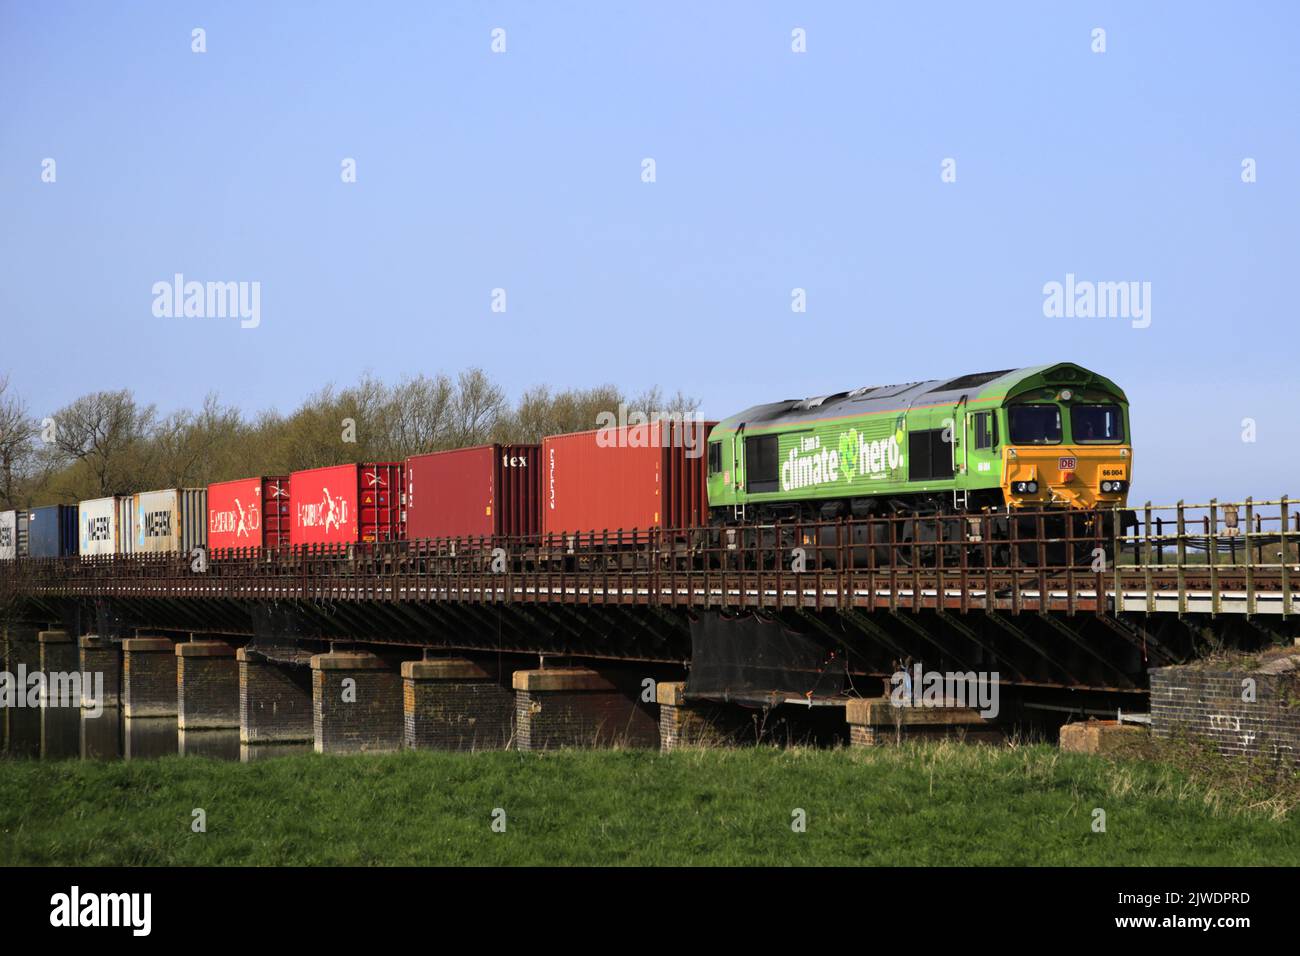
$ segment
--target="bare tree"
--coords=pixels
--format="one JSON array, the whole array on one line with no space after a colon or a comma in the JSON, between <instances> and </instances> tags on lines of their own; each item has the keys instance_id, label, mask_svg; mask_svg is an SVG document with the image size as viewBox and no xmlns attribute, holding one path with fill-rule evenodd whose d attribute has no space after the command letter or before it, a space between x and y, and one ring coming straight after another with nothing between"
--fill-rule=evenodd
<instances>
[{"instance_id":1,"label":"bare tree","mask_svg":"<svg viewBox=\"0 0 1300 956\"><path fill-rule=\"evenodd\" d=\"M491 382L481 369L475 368L459 373L456 392L451 411L451 428L448 437L452 447L464 447L484 443L509 407L503 390Z\"/></svg>"},{"instance_id":2,"label":"bare tree","mask_svg":"<svg viewBox=\"0 0 1300 956\"><path fill-rule=\"evenodd\" d=\"M238 409L221 405L216 393L210 393L197 413L186 410L175 412L158 423L153 435L153 478L158 487L187 487L206 484L222 472L222 467L246 429Z\"/></svg>"},{"instance_id":3,"label":"bare tree","mask_svg":"<svg viewBox=\"0 0 1300 956\"><path fill-rule=\"evenodd\" d=\"M587 389L571 389L552 394L546 386L537 386L524 392L515 409L503 422L499 433L501 441L535 442L548 435L593 429L599 427L602 416L619 414L620 406L625 407L628 413L639 412L649 417L656 413L692 413L699 407L699 400L689 398L679 392L671 399L665 401L659 388L655 386L630 401L615 385L606 384Z\"/></svg>"},{"instance_id":4,"label":"bare tree","mask_svg":"<svg viewBox=\"0 0 1300 956\"><path fill-rule=\"evenodd\" d=\"M432 379L425 376L408 377L391 390L389 400L387 447L394 458L449 448L455 404L455 387L447 376L440 374Z\"/></svg>"},{"instance_id":5,"label":"bare tree","mask_svg":"<svg viewBox=\"0 0 1300 956\"><path fill-rule=\"evenodd\" d=\"M627 404L630 411L640 412L649 418L659 414L670 416L677 415L689 416L698 410L701 403L699 399L686 396L680 389L669 399L665 399L661 388L656 385L646 390L636 397L628 400Z\"/></svg>"},{"instance_id":6,"label":"bare tree","mask_svg":"<svg viewBox=\"0 0 1300 956\"><path fill-rule=\"evenodd\" d=\"M276 443L281 449L279 457L283 464L279 470L288 471L317 467L342 461L341 450L348 447L346 438L358 439L368 431L354 421L345 425L345 420L352 417L344 412L342 400L332 385L326 385L308 399L282 423L280 437Z\"/></svg>"},{"instance_id":7,"label":"bare tree","mask_svg":"<svg viewBox=\"0 0 1300 956\"><path fill-rule=\"evenodd\" d=\"M8 509L27 504L19 499L20 487L30 476L36 465L36 445L37 427L22 399L11 391L8 375L0 377L0 500Z\"/></svg>"},{"instance_id":8,"label":"bare tree","mask_svg":"<svg viewBox=\"0 0 1300 956\"><path fill-rule=\"evenodd\" d=\"M156 413L153 405L139 407L129 390L99 392L80 397L54 414L54 448L57 453L82 466L89 475L90 492L102 496L130 487L141 463L141 457L147 450L144 446L154 424Z\"/></svg>"},{"instance_id":9,"label":"bare tree","mask_svg":"<svg viewBox=\"0 0 1300 956\"><path fill-rule=\"evenodd\" d=\"M631 412L694 413L700 403L679 393L666 400L660 387L649 388L631 401L613 384L553 392L543 384L526 390L513 405L481 369L471 368L452 379L445 374L409 376L390 387L367 373L357 384L341 390L326 384L286 416L270 410L249 419L211 394L197 411L181 410L159 418L153 406L139 406L129 391L100 392L80 397L55 414L54 444L39 448L26 410L0 379L0 500L27 505L71 501L130 490L197 485L260 474L273 475L339 463L402 459L409 455L489 442L537 442L547 435L593 429L623 405Z\"/></svg>"}]
</instances>

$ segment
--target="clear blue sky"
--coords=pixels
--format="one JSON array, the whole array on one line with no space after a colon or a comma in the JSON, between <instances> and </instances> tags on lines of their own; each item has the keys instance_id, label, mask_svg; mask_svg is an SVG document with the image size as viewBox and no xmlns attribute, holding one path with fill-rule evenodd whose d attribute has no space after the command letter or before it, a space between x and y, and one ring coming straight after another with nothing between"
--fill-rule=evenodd
<instances>
[{"instance_id":1,"label":"clear blue sky","mask_svg":"<svg viewBox=\"0 0 1300 956\"><path fill-rule=\"evenodd\" d=\"M1292 3L654 3L4 3L0 10L0 367L39 414L89 390L128 387L165 410L197 404L210 389L246 409L289 408L322 383L481 366L514 395L531 384L682 388L718 417L763 400L1067 359L1102 371L1126 387L1133 403L1136 497L1160 500L1300 494L1300 355L1295 296L1300 233L1300 14ZM181 271L188 279L262 282L261 327L216 320L154 318L151 285ZM1043 317L1043 285L1070 273L1091 281L1150 281L1152 323ZM489 311L492 288L507 289L508 312ZM792 288L807 289L808 313L791 313ZM807 54L790 52L792 28L807 30ZM358 183L340 182L343 158L356 158ZM507 53L490 52L492 28L506 29ZM192 28L206 29L207 53L191 53ZM1244 157L1257 160L1258 182L1241 183ZM657 161L657 183L641 182L642 158ZM40 182L44 158L57 160L57 183ZM940 182L941 162L956 159L957 183ZM1093 27L1106 29L1106 53L1091 52ZM1258 441L1241 441L1244 417L1257 420Z\"/></svg>"}]
</instances>

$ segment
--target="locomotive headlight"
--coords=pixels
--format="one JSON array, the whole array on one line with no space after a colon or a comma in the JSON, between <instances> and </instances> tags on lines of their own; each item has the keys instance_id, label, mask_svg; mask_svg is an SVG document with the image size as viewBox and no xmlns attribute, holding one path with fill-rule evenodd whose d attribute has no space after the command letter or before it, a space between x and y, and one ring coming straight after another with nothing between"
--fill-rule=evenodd
<instances>
[{"instance_id":1,"label":"locomotive headlight","mask_svg":"<svg viewBox=\"0 0 1300 956\"><path fill-rule=\"evenodd\" d=\"M1035 494L1038 490L1038 483L1035 481L1018 481L1013 483L1012 488L1013 492L1017 494Z\"/></svg>"},{"instance_id":2,"label":"locomotive headlight","mask_svg":"<svg viewBox=\"0 0 1300 956\"><path fill-rule=\"evenodd\" d=\"M1101 482L1100 489L1103 493L1110 493L1112 490L1112 484L1109 480Z\"/></svg>"},{"instance_id":3,"label":"locomotive headlight","mask_svg":"<svg viewBox=\"0 0 1300 956\"><path fill-rule=\"evenodd\" d=\"M1030 481L1025 484L1025 490L1030 494L1034 494L1038 492L1038 485L1037 481Z\"/></svg>"},{"instance_id":4,"label":"locomotive headlight","mask_svg":"<svg viewBox=\"0 0 1300 956\"><path fill-rule=\"evenodd\" d=\"M1068 402L1073 398L1073 394L1071 390L1067 389L1063 389L1059 394L1059 400Z\"/></svg>"}]
</instances>

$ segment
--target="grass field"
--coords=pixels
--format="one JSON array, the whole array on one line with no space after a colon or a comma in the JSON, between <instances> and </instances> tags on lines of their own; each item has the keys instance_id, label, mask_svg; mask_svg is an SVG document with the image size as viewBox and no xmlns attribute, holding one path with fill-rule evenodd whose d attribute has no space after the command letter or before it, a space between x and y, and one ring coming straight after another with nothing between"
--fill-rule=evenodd
<instances>
[{"instance_id":1,"label":"grass field","mask_svg":"<svg viewBox=\"0 0 1300 956\"><path fill-rule=\"evenodd\" d=\"M1300 813L1248 787L1222 787L1158 763L1064 754L1045 744L1003 749L934 742L867 751L757 748L688 750L666 755L643 751L568 751L539 756L509 752L336 757L306 755L242 764L178 756L147 762L0 761L0 864L124 865L299 864L784 864L807 865L879 864L1294 865L1300 863ZM207 832L192 832L194 809L205 810ZM1106 810L1105 832L1093 832L1094 807ZM495 809L505 810L505 833L492 830ZM793 829L796 808L805 811L806 831Z\"/></svg>"}]
</instances>

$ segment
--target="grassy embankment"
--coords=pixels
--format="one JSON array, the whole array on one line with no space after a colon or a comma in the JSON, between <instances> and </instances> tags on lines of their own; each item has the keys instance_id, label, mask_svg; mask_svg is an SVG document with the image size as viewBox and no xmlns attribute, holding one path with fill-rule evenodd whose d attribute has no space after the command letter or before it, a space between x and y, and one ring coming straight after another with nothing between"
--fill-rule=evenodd
<instances>
[{"instance_id":1,"label":"grassy embankment","mask_svg":"<svg viewBox=\"0 0 1300 956\"><path fill-rule=\"evenodd\" d=\"M1300 865L1300 816L1296 776L1224 772L1222 758L1180 764L1063 754L1047 745L998 748L939 743L862 750L692 748L669 755L634 750L456 754L420 753L354 757L299 756L241 764L181 756L142 762L0 761L0 864L132 865L289 864L929 864ZM194 808L206 811L207 833L191 832ZM1106 832L1093 832L1094 808L1106 811ZM506 832L493 832L493 811L505 810ZM806 832L792 830L795 809L806 812Z\"/></svg>"}]
</instances>

